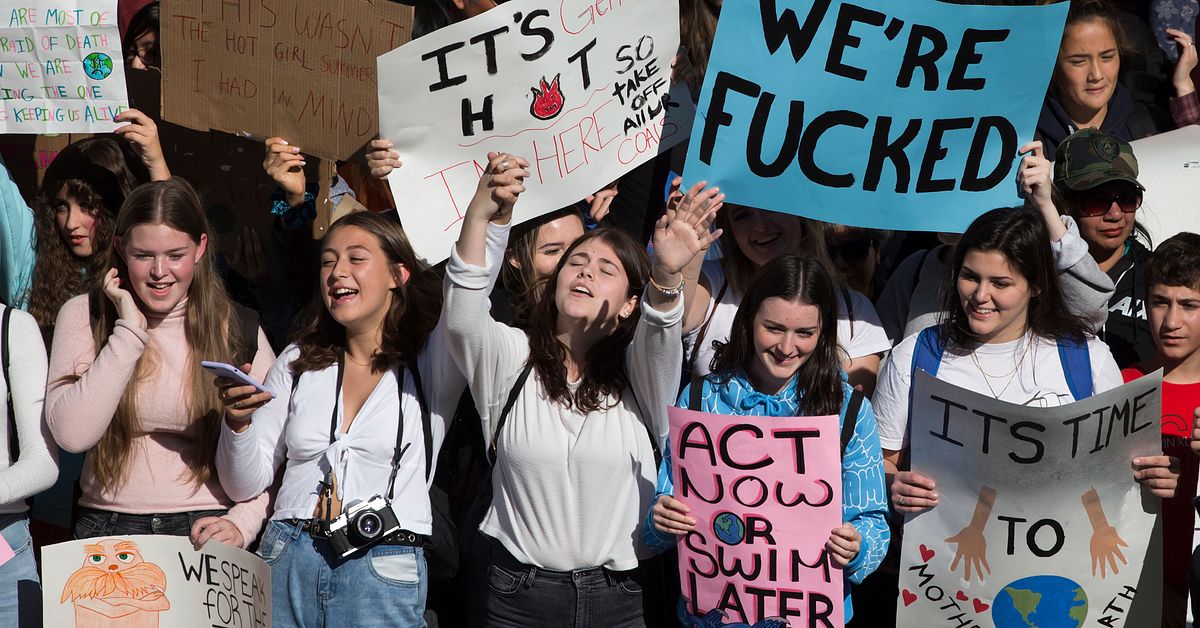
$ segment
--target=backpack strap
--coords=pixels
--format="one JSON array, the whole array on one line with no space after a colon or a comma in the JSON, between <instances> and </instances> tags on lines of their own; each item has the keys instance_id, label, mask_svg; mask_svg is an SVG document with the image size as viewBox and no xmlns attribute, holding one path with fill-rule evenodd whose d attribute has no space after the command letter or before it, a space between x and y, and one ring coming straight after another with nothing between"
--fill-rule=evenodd
<instances>
[{"instance_id":1,"label":"backpack strap","mask_svg":"<svg viewBox=\"0 0 1200 628\"><path fill-rule=\"evenodd\" d=\"M661 464L662 458L662 453L655 437L645 420L640 420L643 426L649 439L655 460L655 469ZM642 405L639 401L632 385L630 385L629 390L634 402L638 409L640 415L645 415Z\"/></svg>"},{"instance_id":2,"label":"backpack strap","mask_svg":"<svg viewBox=\"0 0 1200 628\"><path fill-rule=\"evenodd\" d=\"M728 281L724 281L717 293L713 301L712 310L699 329L695 341L692 346L690 354L685 357L685 361L684 367L687 372L685 376L691 374L693 368L692 364L703 343L710 325L716 313L716 309L721 302L728 288Z\"/></svg>"},{"instance_id":3,"label":"backpack strap","mask_svg":"<svg viewBox=\"0 0 1200 628\"><path fill-rule=\"evenodd\" d=\"M2 363L3 375L5 381L8 424L8 441L10 457L10 465L16 463L20 449L13 404L12 385L10 377L10 350L9 345L10 331L11 307L5 306L0 324L0 363Z\"/></svg>"},{"instance_id":4,"label":"backpack strap","mask_svg":"<svg viewBox=\"0 0 1200 628\"><path fill-rule=\"evenodd\" d=\"M241 341L242 352L236 357L239 361L238 367L242 363L252 363L258 351L258 332L260 319L258 312L233 301L232 305L234 313L237 319L239 337Z\"/></svg>"},{"instance_id":5,"label":"backpack strap","mask_svg":"<svg viewBox=\"0 0 1200 628\"><path fill-rule=\"evenodd\" d=\"M427 483L432 474L432 456L433 448L431 415L423 387L422 379L418 367L419 358L408 365L408 369L412 376L421 415L426 468L425 475ZM399 385L403 386L402 378Z\"/></svg>"},{"instance_id":6,"label":"backpack strap","mask_svg":"<svg viewBox=\"0 0 1200 628\"><path fill-rule=\"evenodd\" d=\"M854 434L857 423L857 418L864 400L865 396L859 389L852 389L848 404L844 415L842 421L840 440L840 447L841 457L844 458L848 445Z\"/></svg>"},{"instance_id":7,"label":"backpack strap","mask_svg":"<svg viewBox=\"0 0 1200 628\"><path fill-rule=\"evenodd\" d=\"M525 384L533 368L532 362L528 362L518 376L508 396L505 404L499 417L487 452L487 456L491 467L494 467L497 454L497 445L501 431L514 404Z\"/></svg>"},{"instance_id":8,"label":"backpack strap","mask_svg":"<svg viewBox=\"0 0 1200 628\"><path fill-rule=\"evenodd\" d=\"M1090 361L1090 352L1086 342L1076 338L1060 338L1057 342L1058 351L1064 375L1071 393L1076 401L1090 397L1094 394L1094 384Z\"/></svg>"},{"instance_id":9,"label":"backpack strap","mask_svg":"<svg viewBox=\"0 0 1200 628\"><path fill-rule=\"evenodd\" d=\"M687 409L698 412L702 412L703 383L705 378L702 376L694 376L690 383L688 403Z\"/></svg>"},{"instance_id":10,"label":"backpack strap","mask_svg":"<svg viewBox=\"0 0 1200 628\"><path fill-rule=\"evenodd\" d=\"M910 374L910 378L915 376L917 369L923 370L933 376L937 375L944 352L944 347L937 326L932 326L924 329L920 332L914 348Z\"/></svg>"}]
</instances>

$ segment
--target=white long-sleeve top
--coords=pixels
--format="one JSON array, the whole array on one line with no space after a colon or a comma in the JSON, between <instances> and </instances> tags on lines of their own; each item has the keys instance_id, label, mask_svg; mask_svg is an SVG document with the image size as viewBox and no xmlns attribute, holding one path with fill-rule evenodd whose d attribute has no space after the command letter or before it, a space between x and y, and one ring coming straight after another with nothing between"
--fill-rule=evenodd
<instances>
[{"instance_id":1,"label":"white long-sleeve top","mask_svg":"<svg viewBox=\"0 0 1200 628\"><path fill-rule=\"evenodd\" d=\"M613 409L582 414L549 400L539 378L532 373L517 398L497 443L497 461L492 475L493 500L480 529L497 540L519 561L547 569L572 570L601 566L616 570L631 570L652 553L642 544L641 519L653 500L657 471L648 429L662 450L668 433L667 407L673 402L680 375L682 303L667 313L650 308L643 299L638 326L624 362L631 388L626 389ZM526 334L494 321L489 314L486 269L464 263L455 250L448 262L445 309L450 350L463 369L481 418L485 442L490 442L507 397L530 353Z\"/></svg>"},{"instance_id":2,"label":"white long-sleeve top","mask_svg":"<svg viewBox=\"0 0 1200 628\"><path fill-rule=\"evenodd\" d=\"M331 467L337 476L339 496L344 505L386 494L396 442L399 411L403 408L402 456L390 500L399 523L405 529L423 535L432 533L432 516L426 478L426 456L420 406L411 372L393 367L379 380L346 432L341 432L344 404L337 404L337 426L334 443L330 444L330 421L336 400L337 366L303 373L294 388L290 364L299 356L299 347L290 344L267 374L265 384L277 397L254 413L250 426L239 434L224 424L215 460L224 490L235 499L257 495L271 485L278 467L286 465L271 519L312 519L326 473ZM418 355L417 363L431 418L431 468L436 468L436 458L467 381L446 349L446 310ZM508 236L508 226L488 226L487 255L490 266L498 270ZM485 276L485 287L490 288L496 276Z\"/></svg>"},{"instance_id":3,"label":"white long-sleeve top","mask_svg":"<svg viewBox=\"0 0 1200 628\"><path fill-rule=\"evenodd\" d=\"M4 386L12 397L13 416L7 416L6 404L0 404L0 415L6 419L0 431L0 485L0 514L24 513L28 508L25 499L47 489L54 484L58 473L57 448L43 418L43 410L48 364L47 356L39 329L32 315L12 308L9 335L1 340L9 344L10 366ZM14 422L19 445L17 460L13 461L10 456L8 422ZM0 306L1 311L7 306Z\"/></svg>"}]
</instances>

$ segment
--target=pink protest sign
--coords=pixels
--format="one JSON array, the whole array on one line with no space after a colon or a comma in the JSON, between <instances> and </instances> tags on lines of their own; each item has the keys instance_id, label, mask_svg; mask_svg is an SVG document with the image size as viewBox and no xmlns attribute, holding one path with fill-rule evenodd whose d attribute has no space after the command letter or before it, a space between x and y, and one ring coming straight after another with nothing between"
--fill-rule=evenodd
<instances>
[{"instance_id":1,"label":"pink protest sign","mask_svg":"<svg viewBox=\"0 0 1200 628\"><path fill-rule=\"evenodd\" d=\"M754 625L763 620L776 620L792 627L841 627L844 623L842 572L834 567L824 548L831 531L841 524L841 470L838 417L733 417L672 408L670 412L672 470L676 497L690 507L697 527L679 542L681 588L690 614L702 625Z\"/></svg>"}]
</instances>

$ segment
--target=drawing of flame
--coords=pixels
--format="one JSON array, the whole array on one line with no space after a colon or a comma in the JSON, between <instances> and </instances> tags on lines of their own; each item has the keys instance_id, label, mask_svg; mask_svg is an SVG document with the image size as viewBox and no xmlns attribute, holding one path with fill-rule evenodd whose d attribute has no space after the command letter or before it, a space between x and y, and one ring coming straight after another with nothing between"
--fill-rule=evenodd
<instances>
[{"instance_id":1,"label":"drawing of flame","mask_svg":"<svg viewBox=\"0 0 1200 628\"><path fill-rule=\"evenodd\" d=\"M544 76L540 81L540 87L531 87L534 97L530 107L530 112L532 116L540 120L548 120L554 118L563 110L565 99L560 87L560 73L548 84Z\"/></svg>"}]
</instances>

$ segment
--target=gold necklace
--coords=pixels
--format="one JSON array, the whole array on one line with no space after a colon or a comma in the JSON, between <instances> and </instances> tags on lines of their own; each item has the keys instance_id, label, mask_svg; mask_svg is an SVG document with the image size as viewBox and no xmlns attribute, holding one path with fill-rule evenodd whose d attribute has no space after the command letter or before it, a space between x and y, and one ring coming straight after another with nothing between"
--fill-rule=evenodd
<instances>
[{"instance_id":1,"label":"gold necklace","mask_svg":"<svg viewBox=\"0 0 1200 628\"><path fill-rule=\"evenodd\" d=\"M999 376L992 376L983 369L975 350L971 352L972 360L978 370L984 377L984 381L994 399L999 399L1008 389L1019 373L1019 370L1030 350L1034 341L1032 338L1027 338L1027 341L1019 359L1015 361L1013 369L1007 373ZM998 379L1005 377L1009 378L998 395L989 380L989 376Z\"/></svg>"},{"instance_id":2,"label":"gold necklace","mask_svg":"<svg viewBox=\"0 0 1200 628\"><path fill-rule=\"evenodd\" d=\"M361 362L353 358L348 352L344 352L345 358L351 362L360 366L371 366L373 361L374 354L372 354L372 359L370 359L366 362Z\"/></svg>"}]
</instances>

